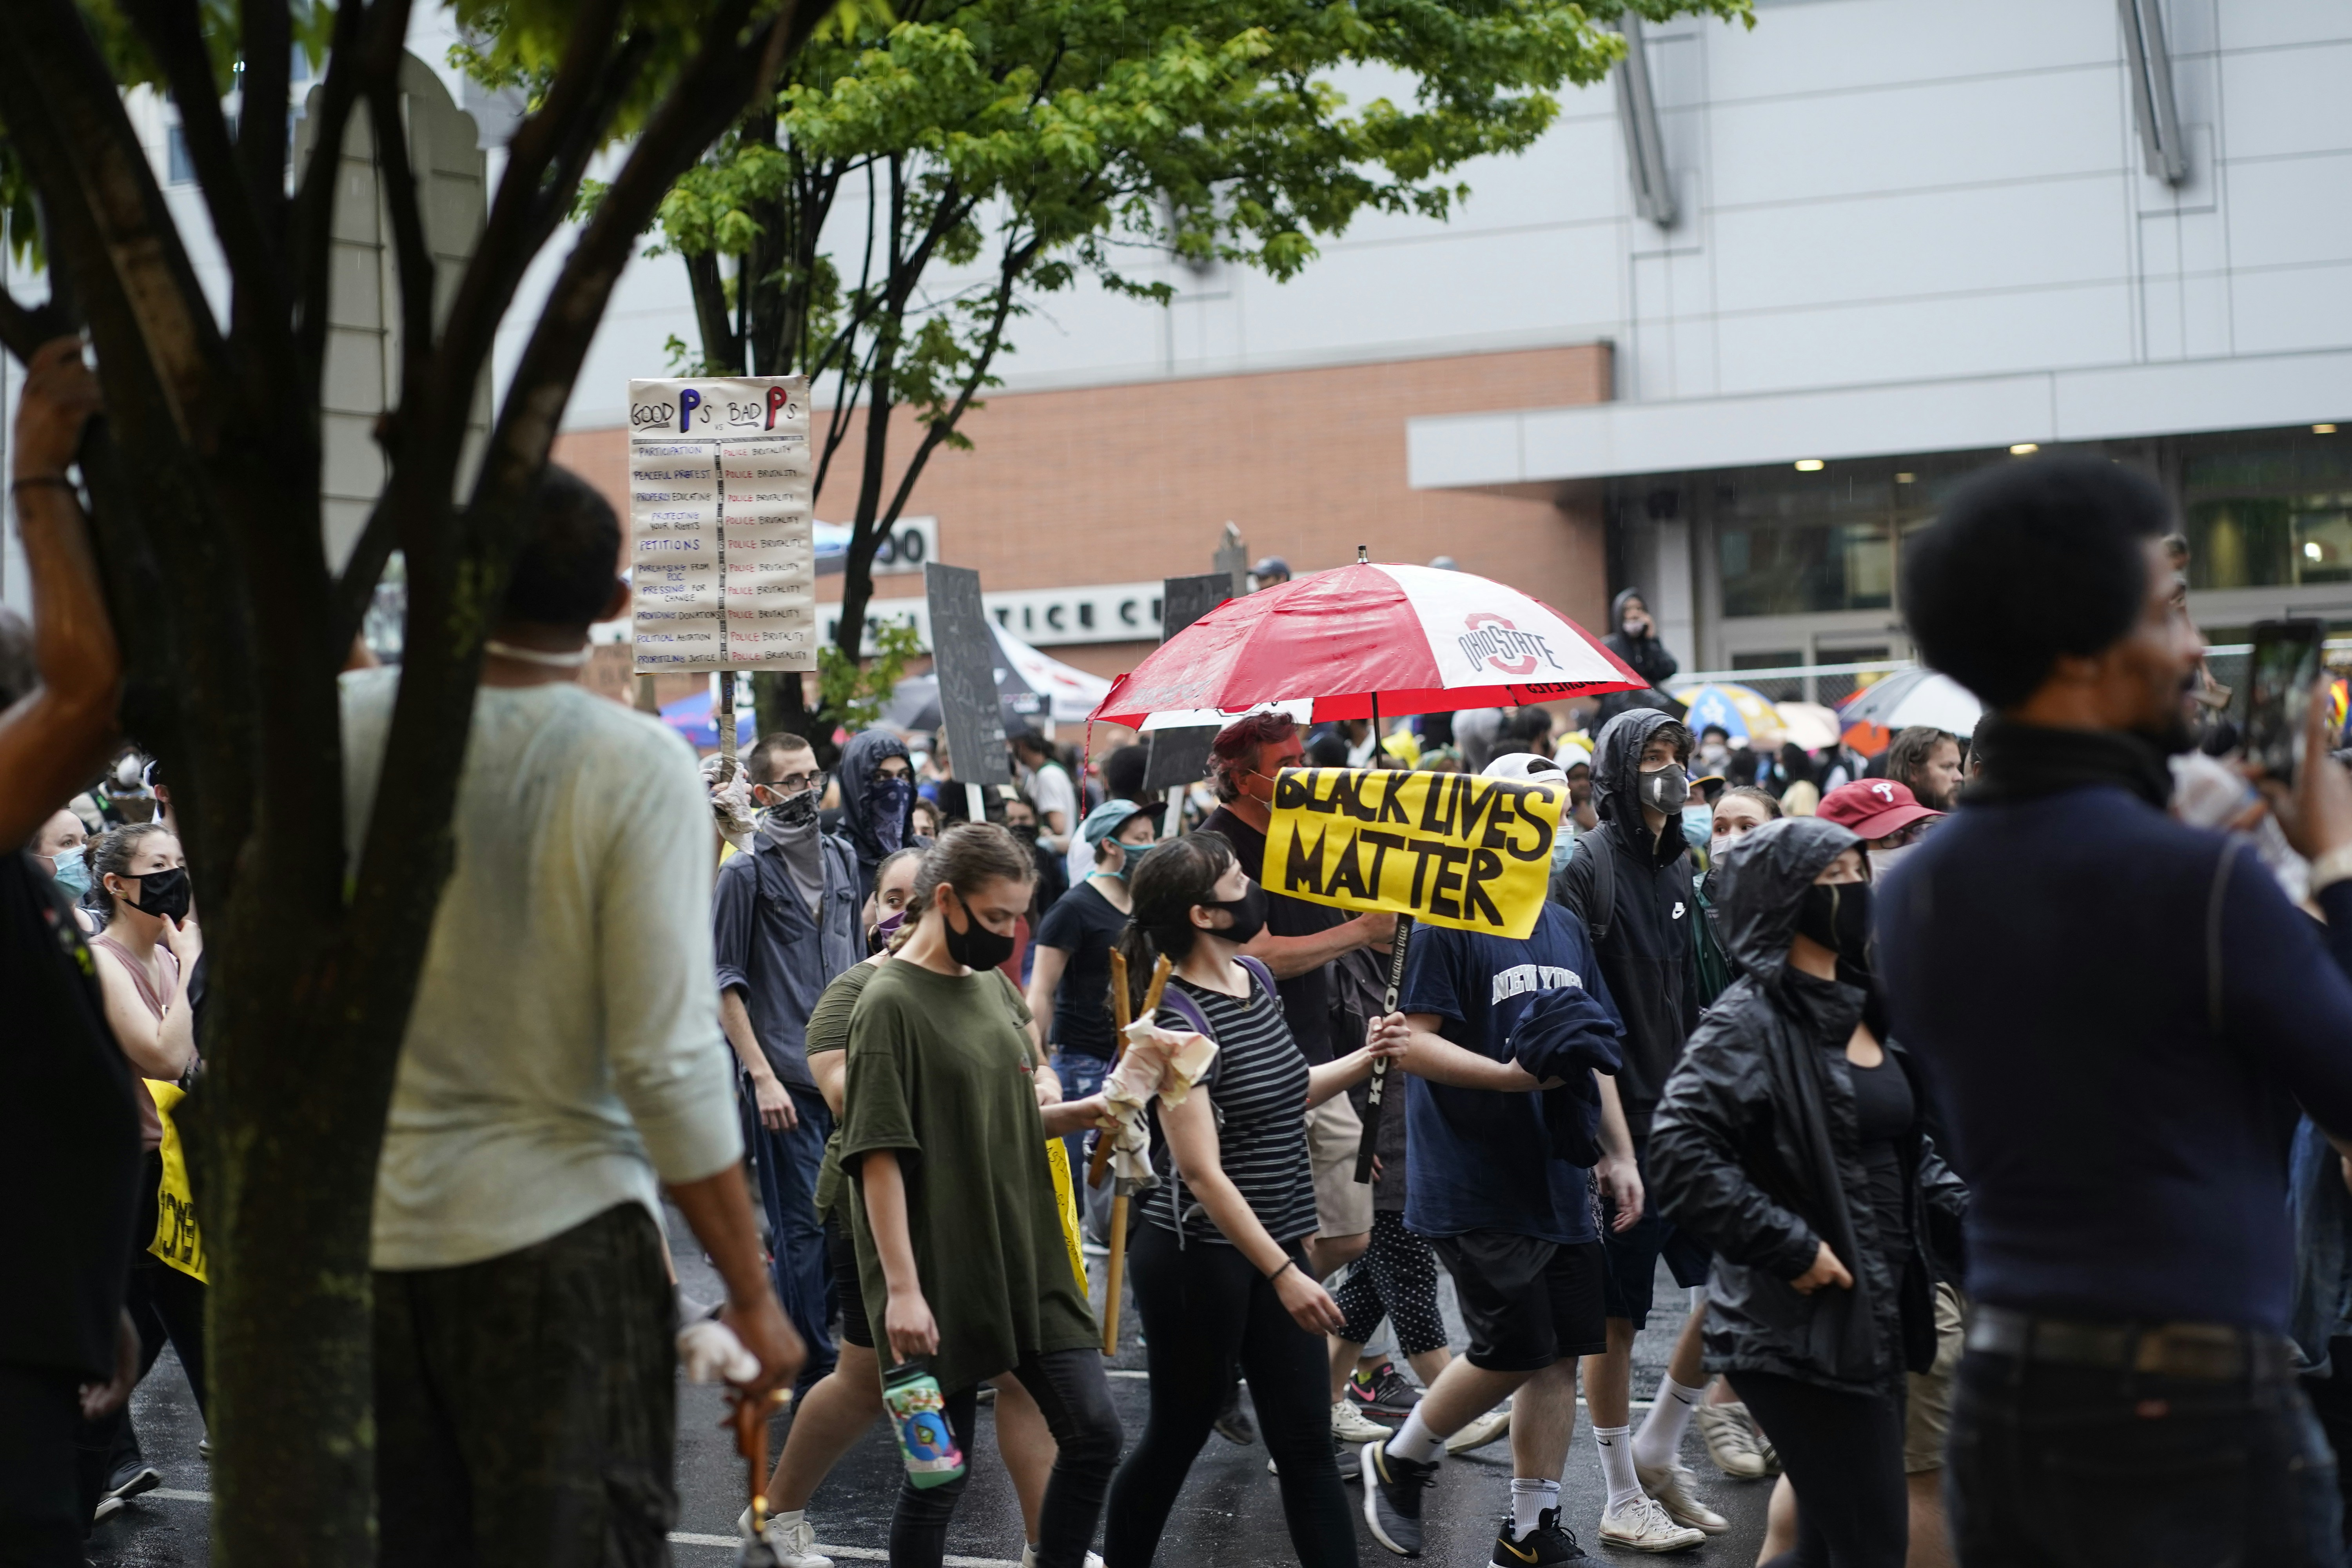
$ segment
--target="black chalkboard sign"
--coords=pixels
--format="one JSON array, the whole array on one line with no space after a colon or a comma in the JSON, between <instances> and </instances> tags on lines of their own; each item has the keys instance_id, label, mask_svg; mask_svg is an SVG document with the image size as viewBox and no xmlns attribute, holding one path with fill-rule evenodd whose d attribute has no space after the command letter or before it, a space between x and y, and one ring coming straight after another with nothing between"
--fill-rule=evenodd
<instances>
[{"instance_id":1,"label":"black chalkboard sign","mask_svg":"<svg viewBox=\"0 0 2352 1568\"><path fill-rule=\"evenodd\" d=\"M963 784L1001 784L1012 782L1000 696L994 671L1002 654L982 605L978 571L929 563L924 566L931 645L939 687L942 727L947 734L955 779Z\"/></svg>"},{"instance_id":2,"label":"black chalkboard sign","mask_svg":"<svg viewBox=\"0 0 2352 1568\"><path fill-rule=\"evenodd\" d=\"M1206 776L1209 749L1220 726L1154 730L1149 738L1150 749L1142 789L1153 794L1189 784ZM1163 580L1161 630L1163 642L1178 634L1223 601L1234 596L1232 576L1220 572Z\"/></svg>"}]
</instances>

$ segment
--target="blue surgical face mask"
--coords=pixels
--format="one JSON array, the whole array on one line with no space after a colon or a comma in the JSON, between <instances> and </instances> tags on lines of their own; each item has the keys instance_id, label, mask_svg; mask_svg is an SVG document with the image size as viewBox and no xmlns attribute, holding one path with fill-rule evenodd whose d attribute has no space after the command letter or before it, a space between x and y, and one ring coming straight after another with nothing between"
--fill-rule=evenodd
<instances>
[{"instance_id":1,"label":"blue surgical face mask","mask_svg":"<svg viewBox=\"0 0 2352 1568\"><path fill-rule=\"evenodd\" d=\"M1683 832L1686 841L1694 849L1703 850L1708 847L1712 833L1713 807L1702 802L1695 802L1685 806L1681 814Z\"/></svg>"},{"instance_id":2,"label":"blue surgical face mask","mask_svg":"<svg viewBox=\"0 0 2352 1568\"><path fill-rule=\"evenodd\" d=\"M56 880L72 893L78 901L89 890L90 884L89 874L83 847L77 846L59 852L54 858Z\"/></svg>"}]
</instances>

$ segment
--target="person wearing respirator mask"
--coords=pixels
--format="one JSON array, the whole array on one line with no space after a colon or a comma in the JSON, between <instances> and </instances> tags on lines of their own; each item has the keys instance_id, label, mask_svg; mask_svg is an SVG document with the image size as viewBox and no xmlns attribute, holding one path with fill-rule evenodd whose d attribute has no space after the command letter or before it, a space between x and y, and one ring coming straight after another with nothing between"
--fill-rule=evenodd
<instances>
[{"instance_id":1,"label":"person wearing respirator mask","mask_svg":"<svg viewBox=\"0 0 2352 1568\"><path fill-rule=\"evenodd\" d=\"M1694 924L1699 914L1682 816L1691 794L1686 767L1694 742L1687 728L1664 711L1637 706L1611 720L1596 737L1593 803L1601 826L1580 841L1575 859L1553 879L1552 896L1578 914L1591 933L1606 987L1624 1024L1623 1065L1615 1082L1645 1190L1649 1121L1700 1013ZM1681 1551L1728 1524L1701 1500L1675 1455L1704 1378L1699 1338L1705 1306L1686 1315L1654 1405L1637 1436L1630 1430L1631 1355L1635 1335L1649 1314L1655 1268L1662 1257L1685 1289L1706 1283L1708 1251L1638 1201L1634 1185L1608 1180L1600 1183L1612 1221L1601 1233L1610 1259L1606 1291L1607 1350L1584 1362L1583 1379L1609 1490L1600 1531L1602 1541L1653 1551Z\"/></svg>"},{"instance_id":2,"label":"person wearing respirator mask","mask_svg":"<svg viewBox=\"0 0 2352 1568\"><path fill-rule=\"evenodd\" d=\"M824 831L818 809L826 780L808 742L795 734L762 736L743 761L751 801L757 814L751 851L730 856L719 868L711 900L720 1022L738 1059L738 1107L761 1200L769 1218L776 1295L809 1350L800 1385L803 1392L829 1370L835 1355L826 1325L826 1250L812 1197L834 1121L808 1067L803 1045L807 1022L827 984L865 957L857 852L847 837Z\"/></svg>"},{"instance_id":3,"label":"person wearing respirator mask","mask_svg":"<svg viewBox=\"0 0 2352 1568\"><path fill-rule=\"evenodd\" d=\"M1909 786L1890 779L1868 779L1840 785L1823 796L1815 815L1845 827L1865 841L1873 880L1881 880L1909 851L1919 836L1945 815L1919 804Z\"/></svg>"}]
</instances>

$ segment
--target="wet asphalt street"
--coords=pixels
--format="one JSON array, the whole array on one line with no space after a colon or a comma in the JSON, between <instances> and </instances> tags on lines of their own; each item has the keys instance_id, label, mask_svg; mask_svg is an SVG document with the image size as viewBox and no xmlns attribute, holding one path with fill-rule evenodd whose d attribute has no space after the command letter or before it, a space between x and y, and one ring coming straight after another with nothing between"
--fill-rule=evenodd
<instances>
[{"instance_id":1,"label":"wet asphalt street","mask_svg":"<svg viewBox=\"0 0 2352 1568\"><path fill-rule=\"evenodd\" d=\"M204 1430L176 1363L168 1353L134 1397L134 1416L145 1454L163 1477L163 1485L100 1525L89 1543L91 1561L100 1565L203 1568L208 1563L208 1468L195 1447ZM1237 1447L1213 1436L1189 1479L1157 1560L1171 1568L1252 1568L1292 1563L1276 1490L1261 1446ZM725 1403L711 1388L683 1386L677 1460L681 1510L672 1549L677 1568L722 1568L732 1560L734 1521L744 1501L743 1468L719 1422ZM823 1549L843 1565L887 1560L887 1525L899 1474L895 1447L879 1423L817 1493L808 1512ZM1507 1508L1510 1465L1507 1441L1448 1461L1428 1505L1427 1563L1470 1568L1489 1562L1497 1516ZM1013 1491L994 1454L992 1414L982 1408L972 1474L950 1535L950 1564L1016 1568L1023 1550L1021 1521ZM1731 1531L1675 1560L1701 1568L1750 1568L1761 1539L1769 1482L1735 1483L1720 1478L1694 1435L1684 1449L1712 1504L1733 1521ZM1601 1550L1594 1540L1604 1489L1582 1413L1565 1479L1564 1519L1600 1563L1644 1561L1641 1554ZM1634 1384L1637 1400L1654 1390L1681 1320L1685 1295L1661 1273L1651 1323L1637 1346ZM1149 1403L1131 1300L1110 1374L1114 1399L1130 1435L1140 1430ZM669 1230L688 1293L708 1300L722 1293L673 1210ZM1392 1560L1360 1526L1360 1562L1372 1566ZM1448 1291L1445 1304L1458 1349L1463 1341ZM771 1454L787 1428L788 1415L774 1427Z\"/></svg>"}]
</instances>

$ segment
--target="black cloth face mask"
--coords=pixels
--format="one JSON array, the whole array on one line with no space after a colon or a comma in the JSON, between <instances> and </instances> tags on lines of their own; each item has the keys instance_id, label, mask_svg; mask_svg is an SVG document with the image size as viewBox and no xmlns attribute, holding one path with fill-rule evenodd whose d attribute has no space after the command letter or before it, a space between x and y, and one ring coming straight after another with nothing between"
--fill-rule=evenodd
<instances>
[{"instance_id":1,"label":"black cloth face mask","mask_svg":"<svg viewBox=\"0 0 2352 1568\"><path fill-rule=\"evenodd\" d=\"M1864 972L1870 970L1871 886L1866 881L1833 884L1812 884L1806 887L1796 931L1836 953L1843 966Z\"/></svg>"},{"instance_id":2,"label":"black cloth face mask","mask_svg":"<svg viewBox=\"0 0 2352 1568\"><path fill-rule=\"evenodd\" d=\"M173 868L168 869L147 872L137 878L140 892L131 905L144 913L167 919L176 922L185 919L190 910L192 894L185 868Z\"/></svg>"},{"instance_id":3,"label":"black cloth face mask","mask_svg":"<svg viewBox=\"0 0 2352 1568\"><path fill-rule=\"evenodd\" d=\"M1033 849L1038 843L1040 833L1038 824L1024 824L1010 825L1008 830L1014 838Z\"/></svg>"},{"instance_id":4,"label":"black cloth face mask","mask_svg":"<svg viewBox=\"0 0 2352 1568\"><path fill-rule=\"evenodd\" d=\"M943 903L940 908L944 943L950 956L956 962L976 972L997 968L1013 957L1017 942L1013 934L1000 934L986 928L959 893L957 897L966 925L960 932L950 919Z\"/></svg>"},{"instance_id":5,"label":"black cloth face mask","mask_svg":"<svg viewBox=\"0 0 2352 1568\"><path fill-rule=\"evenodd\" d=\"M807 826L817 820L820 794L818 790L809 789L781 797L766 808L766 816L772 824L781 829L795 829Z\"/></svg>"},{"instance_id":6,"label":"black cloth face mask","mask_svg":"<svg viewBox=\"0 0 2352 1568\"><path fill-rule=\"evenodd\" d=\"M1210 910L1221 910L1229 913L1233 921L1229 927L1210 933L1244 946L1264 930L1267 921L1267 897L1261 886L1252 881L1243 898L1221 901L1202 901L1198 907Z\"/></svg>"}]
</instances>

